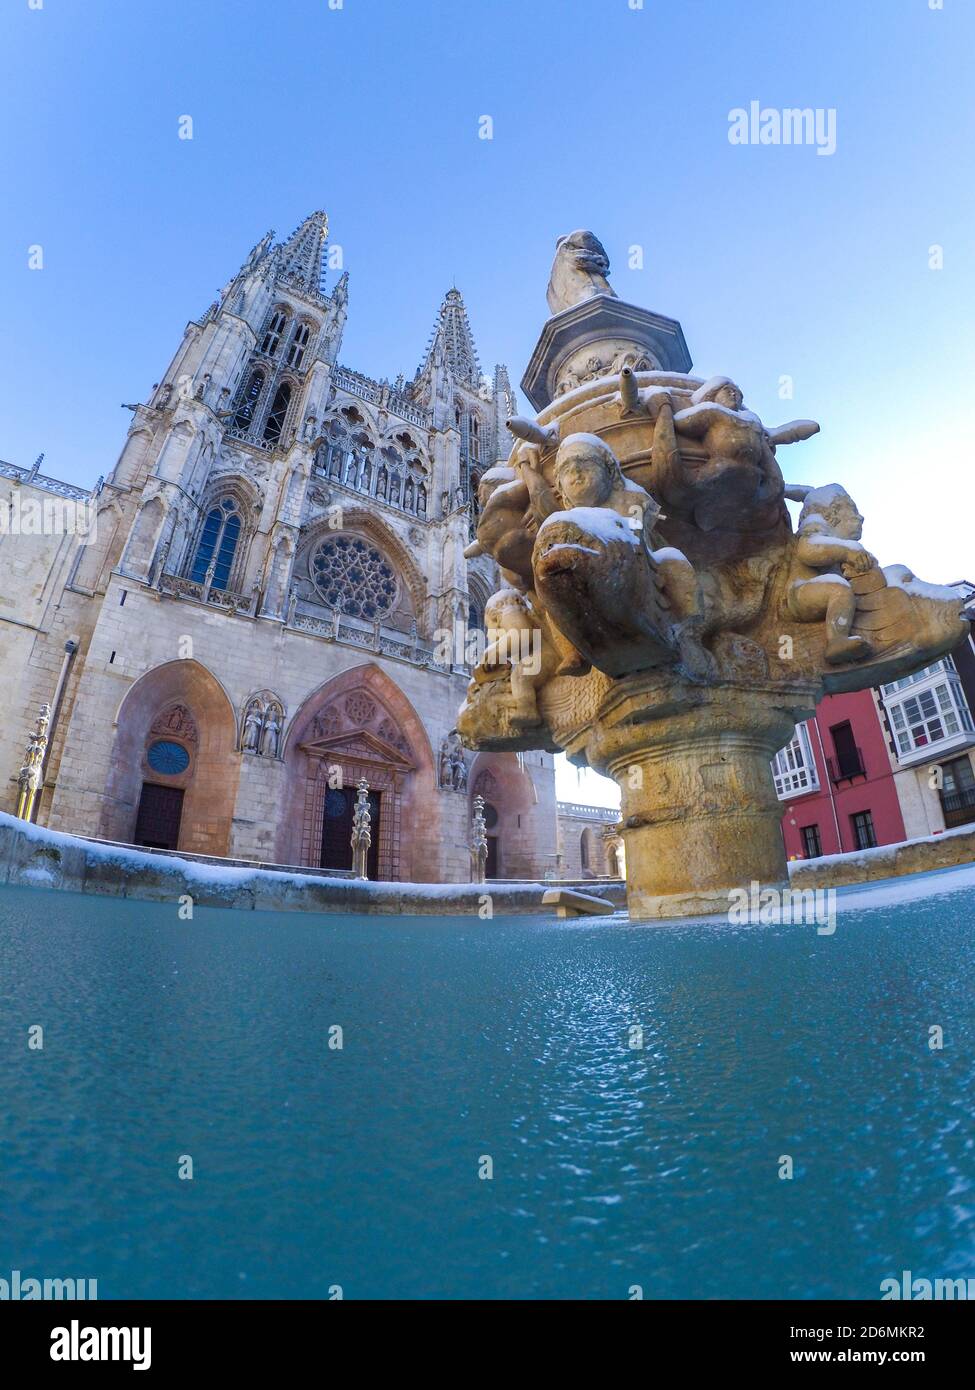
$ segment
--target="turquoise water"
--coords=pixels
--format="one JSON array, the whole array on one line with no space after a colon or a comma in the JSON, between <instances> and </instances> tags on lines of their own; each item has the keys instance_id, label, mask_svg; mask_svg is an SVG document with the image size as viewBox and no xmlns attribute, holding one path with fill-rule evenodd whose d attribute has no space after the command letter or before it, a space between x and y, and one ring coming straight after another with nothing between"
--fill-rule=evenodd
<instances>
[{"instance_id":1,"label":"turquoise water","mask_svg":"<svg viewBox=\"0 0 975 1390\"><path fill-rule=\"evenodd\" d=\"M880 1279L908 1268L918 1277L975 1276L972 1102L975 879L964 870L903 882L897 908L875 891L844 892L835 936L801 926L572 924L537 920L333 918L197 910L194 922L180 922L173 906L0 888L0 1274L98 1278L99 1297L323 1297L337 1284L347 1297L625 1297L634 1283L649 1297L878 1298ZM27 1029L43 1025L44 1050L28 1050ZM177 1179L180 1155L193 1157L193 1181ZM944 1050L928 1049L930 1026L944 1028ZM328 1048L330 1026L344 1029L343 1050ZM779 1157L793 1158L795 1178L779 1179ZM644 1049L629 1048L631 1026L643 1025ZM481 1155L493 1159L493 1179L478 1179Z\"/></svg>"}]
</instances>

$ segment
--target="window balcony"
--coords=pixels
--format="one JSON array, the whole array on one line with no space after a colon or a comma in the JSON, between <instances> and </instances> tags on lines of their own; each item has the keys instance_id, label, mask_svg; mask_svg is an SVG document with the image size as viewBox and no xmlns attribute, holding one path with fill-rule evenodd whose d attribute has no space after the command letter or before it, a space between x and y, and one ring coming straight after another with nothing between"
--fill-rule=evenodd
<instances>
[{"instance_id":1,"label":"window balcony","mask_svg":"<svg viewBox=\"0 0 975 1390\"><path fill-rule=\"evenodd\" d=\"M820 788L819 779L806 724L801 722L797 727L792 741L776 755L771 764L776 793L779 800L790 801L818 792Z\"/></svg>"},{"instance_id":2,"label":"window balcony","mask_svg":"<svg viewBox=\"0 0 975 1390\"><path fill-rule=\"evenodd\" d=\"M828 757L826 761L831 781L834 785L838 785L845 781L854 781L857 777L867 777L867 771L861 750L858 746L851 750L842 758Z\"/></svg>"},{"instance_id":3,"label":"window balcony","mask_svg":"<svg viewBox=\"0 0 975 1390\"><path fill-rule=\"evenodd\" d=\"M949 756L975 744L975 732L962 728L958 732L938 738L932 737L927 743L920 743L912 749L904 750L898 749L896 755L898 767L908 767L938 763Z\"/></svg>"}]
</instances>

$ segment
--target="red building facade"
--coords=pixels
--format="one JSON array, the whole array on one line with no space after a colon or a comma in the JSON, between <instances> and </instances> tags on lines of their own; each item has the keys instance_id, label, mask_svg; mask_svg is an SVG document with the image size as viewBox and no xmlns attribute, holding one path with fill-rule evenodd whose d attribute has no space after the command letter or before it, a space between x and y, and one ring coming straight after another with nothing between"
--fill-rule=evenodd
<instances>
[{"instance_id":1,"label":"red building facade","mask_svg":"<svg viewBox=\"0 0 975 1390\"><path fill-rule=\"evenodd\" d=\"M824 698L814 717L798 727L794 739L774 760L773 771L777 790L784 807L782 829L788 858L807 859L829 854L848 852L905 840L906 832L882 715L872 689Z\"/></svg>"}]
</instances>

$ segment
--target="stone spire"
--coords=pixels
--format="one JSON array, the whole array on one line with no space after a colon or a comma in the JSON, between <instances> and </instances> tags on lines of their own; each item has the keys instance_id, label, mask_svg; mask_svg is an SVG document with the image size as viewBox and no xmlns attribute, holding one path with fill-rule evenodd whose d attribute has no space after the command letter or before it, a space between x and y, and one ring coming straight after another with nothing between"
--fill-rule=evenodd
<instances>
[{"instance_id":1,"label":"stone spire","mask_svg":"<svg viewBox=\"0 0 975 1390\"><path fill-rule=\"evenodd\" d=\"M507 460L514 442L514 438L507 428L507 420L518 414L517 398L511 385L507 369L504 364L496 364L493 385L493 395L495 418L495 452L497 460L502 461Z\"/></svg>"},{"instance_id":2,"label":"stone spire","mask_svg":"<svg viewBox=\"0 0 975 1390\"><path fill-rule=\"evenodd\" d=\"M270 251L274 235L274 229L270 229L252 249L238 274L244 274L253 271L266 258Z\"/></svg>"},{"instance_id":3,"label":"stone spire","mask_svg":"<svg viewBox=\"0 0 975 1390\"><path fill-rule=\"evenodd\" d=\"M480 369L477 352L463 299L459 290L454 287L446 294L440 309L424 364L418 375L422 375L437 355L438 347L455 380L462 382L477 390L480 382Z\"/></svg>"},{"instance_id":4,"label":"stone spire","mask_svg":"<svg viewBox=\"0 0 975 1390\"><path fill-rule=\"evenodd\" d=\"M323 273L323 256L328 234L328 219L325 211L315 211L304 220L287 241L281 244L275 251L277 277L293 285L300 290L321 293Z\"/></svg>"}]
</instances>

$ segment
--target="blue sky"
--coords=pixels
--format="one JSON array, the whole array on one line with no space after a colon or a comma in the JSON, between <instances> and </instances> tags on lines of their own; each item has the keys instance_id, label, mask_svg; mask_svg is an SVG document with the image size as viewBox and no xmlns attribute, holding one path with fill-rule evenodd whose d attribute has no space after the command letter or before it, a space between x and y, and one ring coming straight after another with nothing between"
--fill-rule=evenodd
<instances>
[{"instance_id":1,"label":"blue sky","mask_svg":"<svg viewBox=\"0 0 975 1390\"><path fill-rule=\"evenodd\" d=\"M45 471L87 483L113 466L128 418L118 404L141 399L160 377L188 319L199 314L268 227L285 236L310 209L325 206L350 274L350 316L342 360L374 376L414 371L444 291L456 280L467 304L485 368L504 359L519 380L546 312L543 294L556 235L582 225L595 229L609 250L618 294L681 319L697 371L735 376L749 404L770 423L805 415L822 421L822 435L781 454L787 478L807 482L844 481L868 518L864 539L884 563L904 560L934 582L972 577L973 434L969 416L975 378L971 58L975 45L975 6L967 0L831 0L643 0L439 0L237 0L44 0L4 1L0 22L0 182L5 202L0 226L0 457L23 464L45 451ZM729 144L729 111L750 104L836 110L836 153L823 157L811 146ZM643 271L626 268L630 246L644 247ZM28 270L28 247L40 244L45 268ZM180 116L193 116L193 140L177 139ZM480 116L493 117L494 139L478 139ZM943 246L943 270L929 268L930 246ZM779 399L781 377L793 378L794 399Z\"/></svg>"}]
</instances>

